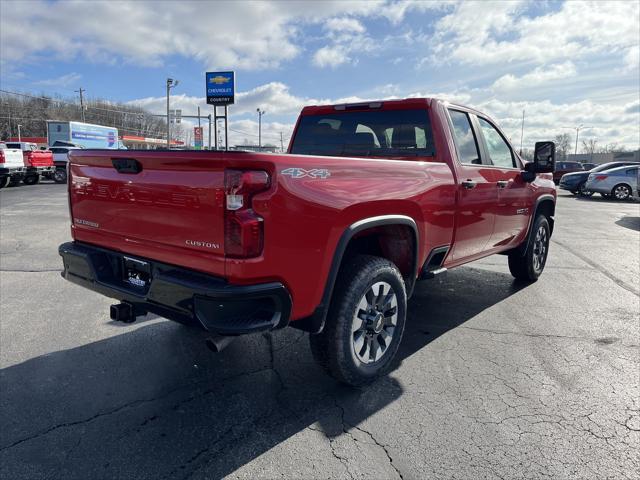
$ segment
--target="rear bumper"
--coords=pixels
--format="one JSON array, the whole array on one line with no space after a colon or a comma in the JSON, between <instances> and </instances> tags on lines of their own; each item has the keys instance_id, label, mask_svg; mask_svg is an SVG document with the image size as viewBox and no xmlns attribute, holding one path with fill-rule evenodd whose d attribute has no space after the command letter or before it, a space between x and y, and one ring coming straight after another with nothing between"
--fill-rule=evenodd
<instances>
[{"instance_id":1,"label":"rear bumper","mask_svg":"<svg viewBox=\"0 0 640 480\"><path fill-rule=\"evenodd\" d=\"M40 174L51 173L55 170L55 166L51 165L52 166L31 166L26 168L28 174L29 173L36 173Z\"/></svg>"},{"instance_id":2,"label":"rear bumper","mask_svg":"<svg viewBox=\"0 0 640 480\"><path fill-rule=\"evenodd\" d=\"M281 328L288 324L291 311L291 298L286 288L280 283L276 282L246 286L229 285L223 279L191 270L146 259L136 257L78 242L60 244L59 253L63 259L64 269L61 275L68 280L109 297L132 304L138 308L181 323L196 325L208 331L223 335L236 335ZM124 257L146 264L150 274L150 279L145 286L136 286L125 280Z\"/></svg>"},{"instance_id":3,"label":"rear bumper","mask_svg":"<svg viewBox=\"0 0 640 480\"><path fill-rule=\"evenodd\" d=\"M574 191L578 189L580 182L580 181L569 180L561 179L559 183L559 188L565 190Z\"/></svg>"},{"instance_id":4,"label":"rear bumper","mask_svg":"<svg viewBox=\"0 0 640 480\"><path fill-rule=\"evenodd\" d=\"M4 167L0 168L0 175L7 176L11 176L20 175L24 173L25 168L21 166L22 167Z\"/></svg>"}]
</instances>

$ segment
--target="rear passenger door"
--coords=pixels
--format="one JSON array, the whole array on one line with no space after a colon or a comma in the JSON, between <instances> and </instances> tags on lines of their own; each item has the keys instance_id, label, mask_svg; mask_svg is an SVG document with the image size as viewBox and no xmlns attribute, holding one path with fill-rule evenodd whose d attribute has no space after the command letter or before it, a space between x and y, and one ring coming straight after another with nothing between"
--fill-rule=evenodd
<instances>
[{"instance_id":1,"label":"rear passenger door","mask_svg":"<svg viewBox=\"0 0 640 480\"><path fill-rule=\"evenodd\" d=\"M501 132L488 119L478 116L477 120L483 149L484 161L491 165L494 183L497 193L497 199L493 209L495 216L493 233L487 249L504 247L520 240L520 236L528 227L532 197L531 184L523 181L519 162L512 148Z\"/></svg>"},{"instance_id":2,"label":"rear passenger door","mask_svg":"<svg viewBox=\"0 0 640 480\"><path fill-rule=\"evenodd\" d=\"M451 108L448 109L451 133L456 147L457 157L456 169L458 173L458 207L456 213L456 227L454 244L450 259L454 261L466 259L470 260L484 252L492 234L495 216L494 207L497 201L497 193L492 170L482 163L481 148L476 132L473 127L472 118L469 112Z\"/></svg>"}]
</instances>

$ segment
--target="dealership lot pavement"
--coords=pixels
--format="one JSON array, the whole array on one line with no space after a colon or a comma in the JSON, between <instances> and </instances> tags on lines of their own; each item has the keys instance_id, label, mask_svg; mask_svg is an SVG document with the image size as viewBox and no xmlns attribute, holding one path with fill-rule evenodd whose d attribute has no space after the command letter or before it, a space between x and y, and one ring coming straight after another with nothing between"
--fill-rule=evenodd
<instances>
[{"instance_id":1,"label":"dealership lot pavement","mask_svg":"<svg viewBox=\"0 0 640 480\"><path fill-rule=\"evenodd\" d=\"M0 478L91 478L405 478L640 478L640 204L619 203L599 198L578 199L561 192L547 270L535 285L514 284L502 255L451 271L444 278L420 283L409 307L409 317L397 367L388 377L363 390L346 389L325 376L312 361L305 334L292 329L238 339L218 356L206 349L203 334L159 318L147 317L130 326L113 323L108 319L109 300L62 280L57 245L70 238L65 187L49 183L0 191Z\"/></svg>"}]
</instances>

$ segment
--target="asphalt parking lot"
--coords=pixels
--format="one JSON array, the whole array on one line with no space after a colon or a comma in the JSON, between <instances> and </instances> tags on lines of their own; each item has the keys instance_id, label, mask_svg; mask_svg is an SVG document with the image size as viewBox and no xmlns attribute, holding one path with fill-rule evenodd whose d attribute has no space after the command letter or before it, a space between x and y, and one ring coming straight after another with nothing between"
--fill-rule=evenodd
<instances>
[{"instance_id":1,"label":"asphalt parking lot","mask_svg":"<svg viewBox=\"0 0 640 480\"><path fill-rule=\"evenodd\" d=\"M640 478L640 204L577 198L560 192L547 270L536 284L525 286L514 283L502 255L450 271L444 278L420 283L409 305L409 318L397 366L388 377L361 391L343 387L324 375L313 362L305 334L292 329L238 339L218 356L207 350L201 333L159 318L147 317L130 326L109 321L109 300L62 280L57 246L70 238L65 185L45 184L2 189L0 225L0 476L5 479L36 478L84 479L89 478L403 478Z\"/></svg>"}]
</instances>

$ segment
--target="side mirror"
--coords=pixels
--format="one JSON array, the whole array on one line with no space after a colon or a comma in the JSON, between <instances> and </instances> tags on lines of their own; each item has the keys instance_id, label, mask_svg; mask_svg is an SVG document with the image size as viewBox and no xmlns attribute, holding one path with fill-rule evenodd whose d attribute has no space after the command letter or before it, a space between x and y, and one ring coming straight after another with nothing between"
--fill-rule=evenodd
<instances>
[{"instance_id":1,"label":"side mirror","mask_svg":"<svg viewBox=\"0 0 640 480\"><path fill-rule=\"evenodd\" d=\"M543 142L536 142L534 152L534 161L526 165L526 171L533 173L553 173L555 170L555 146L554 142L547 141Z\"/></svg>"}]
</instances>

